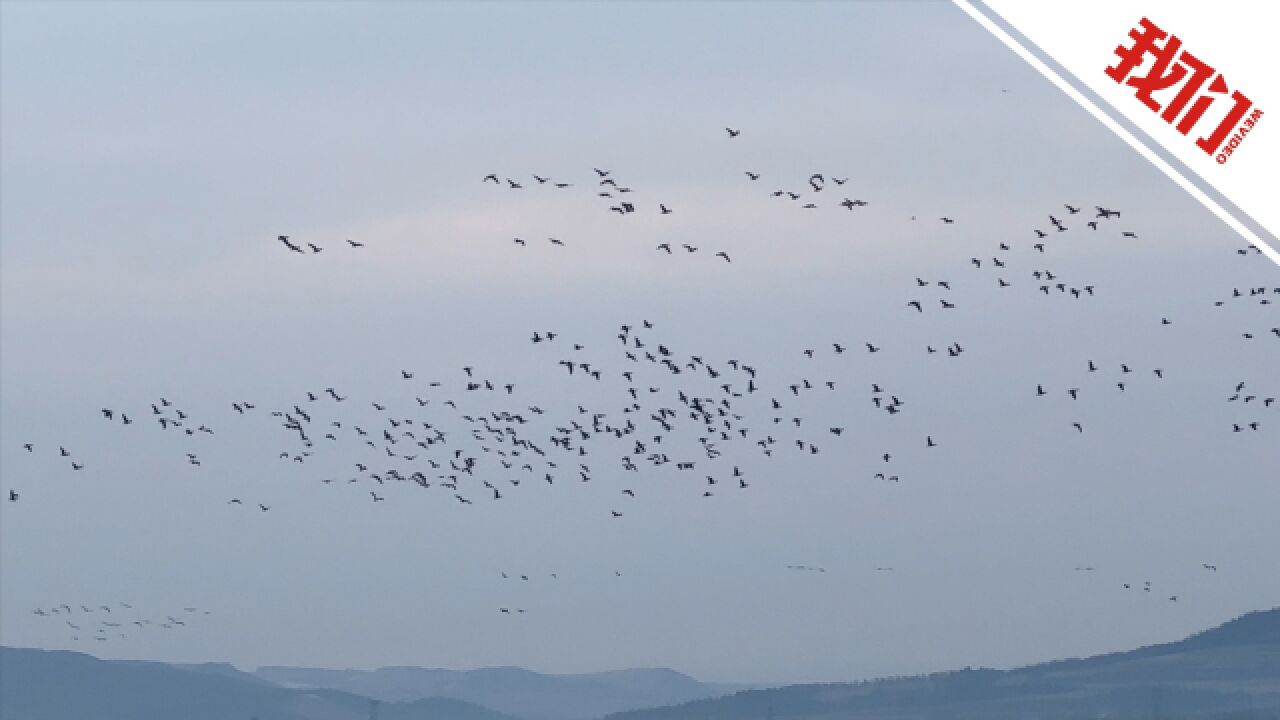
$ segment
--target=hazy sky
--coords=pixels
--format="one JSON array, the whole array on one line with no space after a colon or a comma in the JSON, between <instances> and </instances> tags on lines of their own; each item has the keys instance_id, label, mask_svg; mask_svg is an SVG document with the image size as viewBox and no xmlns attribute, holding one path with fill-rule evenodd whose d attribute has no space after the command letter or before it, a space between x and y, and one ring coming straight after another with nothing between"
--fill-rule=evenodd
<instances>
[{"instance_id":1,"label":"hazy sky","mask_svg":"<svg viewBox=\"0 0 1280 720\"><path fill-rule=\"evenodd\" d=\"M21 495L0 509L0 634L5 644L80 649L106 657L343 667L520 665L551 673L668 665L706 680L841 681L975 665L1007 666L1169 640L1280 600L1280 405L1259 406L1280 393L1277 306L1230 298L1232 287L1280 286L1280 273L1172 184L950 4L3 3L0 27L0 300L1 488ZM676 392L724 397L717 380L625 360L615 334L624 323L688 361L753 363L761 390L734 403L752 434L709 463L685 418L661 449L699 469L619 465L634 440L594 440L586 459L551 448L547 436L588 410L625 424L626 370L636 371L644 439L660 406L682 411ZM562 467L554 486L486 458L459 492L372 481L354 463L436 473L421 462L479 450L462 415L532 407L547 411L526 430ZM98 643L34 608L126 602L158 619L190 605L211 611L174 632L152 627ZM409 463L363 445L350 426L388 427L371 402L450 432L450 444ZM299 445L270 413L297 405L345 426L302 464L278 458ZM215 435L160 430L149 410L163 396ZM609 169L639 209L626 217L608 211L592 167ZM465 392L463 365L515 392ZM601 382L568 376L556 362L570 357L602 369ZM281 233L325 247L321 255L294 255L274 239ZM872 405L872 382L904 401L893 417ZM1093 297L1037 291L1039 270ZM491 171L524 183L520 191L480 182ZM1123 211L1089 231L1095 204ZM811 193L811 173L850 180ZM132 426L102 419L103 406L130 413ZM772 458L751 442L769 434L780 440ZM560 191L537 185L533 173L574 184ZM1258 400L1226 402L1242 380ZM329 386L350 399L307 403ZM805 378L818 388L795 397L787 386ZM870 202L852 212L837 205L844 196ZM925 351L960 342L960 357ZM534 346L532 331L561 335Z\"/></svg>"}]
</instances>

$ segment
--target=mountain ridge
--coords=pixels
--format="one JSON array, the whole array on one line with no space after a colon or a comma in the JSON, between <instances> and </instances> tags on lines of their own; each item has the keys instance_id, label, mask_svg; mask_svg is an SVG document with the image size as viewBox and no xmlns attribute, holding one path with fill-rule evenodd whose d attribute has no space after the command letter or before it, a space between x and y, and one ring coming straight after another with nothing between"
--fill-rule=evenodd
<instances>
[{"instance_id":1,"label":"mountain ridge","mask_svg":"<svg viewBox=\"0 0 1280 720\"><path fill-rule=\"evenodd\" d=\"M366 670L263 666L254 671L255 676L289 687L320 687L343 690L381 700L402 702L423 697L447 697L459 699L532 720L587 720L615 712L682 702L721 695L732 688L702 683L671 668L636 668L576 674L548 674L511 666L495 666L464 670L407 666L389 666Z\"/></svg>"},{"instance_id":2,"label":"mountain ridge","mask_svg":"<svg viewBox=\"0 0 1280 720\"><path fill-rule=\"evenodd\" d=\"M1226 718L1241 712L1240 719L1280 719L1280 608L1252 612L1176 641L1090 657L1057 660L1009 670L981 668L851 683L796 684L772 689L744 691L722 698L609 715L606 720L735 720L772 717L800 720L855 718L859 720L923 720L938 717L1008 720L1033 716L1046 720L1087 717L1150 718L1154 707L1176 709L1180 718Z\"/></svg>"},{"instance_id":3,"label":"mountain ridge","mask_svg":"<svg viewBox=\"0 0 1280 720\"><path fill-rule=\"evenodd\" d=\"M1083 658L1068 658L1007 670L983 668L847 683L798 684L667 702L592 715L602 706L666 698L692 692L713 692L714 687L669 668L638 668L556 676L510 666L457 670L396 665L369 671L267 666L248 673L224 662L173 664L135 660L104 660L76 651L0 647L0 717L10 720L223 720L230 717L263 720L365 720L373 696L337 688L287 682L337 680L347 683L382 683L383 691L450 691L480 700L438 694L403 700L383 700L378 713L383 720L592 720L735 720L775 717L781 720L934 720L1011 720L1033 716L1045 720L1087 717L1150 718L1157 706L1195 720L1280 720L1280 608L1252 612L1176 641Z\"/></svg>"},{"instance_id":4,"label":"mountain ridge","mask_svg":"<svg viewBox=\"0 0 1280 720\"><path fill-rule=\"evenodd\" d=\"M0 647L0 717L16 720L166 720L224 720L231 717L264 720L362 720L368 717L370 698L325 688L289 689L262 680L239 677L245 674L221 662L180 666L148 661L109 661L74 651ZM379 709L382 720L516 720L510 716L459 700L444 698L430 698L408 703L387 704Z\"/></svg>"}]
</instances>

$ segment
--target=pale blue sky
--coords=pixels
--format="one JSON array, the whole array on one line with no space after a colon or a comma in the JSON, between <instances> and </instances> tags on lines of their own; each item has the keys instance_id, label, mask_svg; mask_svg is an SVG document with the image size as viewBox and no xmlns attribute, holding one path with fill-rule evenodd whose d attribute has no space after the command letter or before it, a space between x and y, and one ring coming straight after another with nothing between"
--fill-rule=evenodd
<instances>
[{"instance_id":1,"label":"pale blue sky","mask_svg":"<svg viewBox=\"0 0 1280 720\"><path fill-rule=\"evenodd\" d=\"M1279 396L1275 305L1211 304L1237 287L1280 284L1265 259L1235 255L1239 239L949 3L476 4L345 3L7 4L0 25L0 376L3 486L23 496L0 509L0 631L6 644L77 648L112 657L360 667L517 665L557 672L665 664L705 679L756 681L838 680L984 664L1002 666L1163 641L1280 600L1276 559L1280 411L1224 402L1240 380L1263 396ZM615 452L594 457L592 483L530 484L464 508L446 494L400 486L326 485L366 456L351 442L299 466L276 459L289 437L265 415L331 385L353 398L340 417L372 425L371 399L465 432L437 406L420 412L399 370L454 385L437 393L475 412L539 404L560 421L582 404L622 421L617 326L644 320L678 353L755 361L771 397L799 378L838 380L837 392L795 401L820 456L730 448L719 467L743 466L752 487L703 499L699 480L665 468L623 475ZM139 633L113 643L74 642L59 624L30 614L36 606L123 601L156 611L196 604L214 613L181 633ZM1121 208L1124 218L1091 235L1079 219L1040 256L1029 245L1064 203ZM611 383L571 383L554 364L571 350L528 343L532 330L555 329L616 375ZM592 166L612 169L646 211L620 219L591 196ZM147 416L162 395L218 431L194 441L161 432ZM851 179L816 196L813 212L767 196L775 188L802 189L814 171ZM1029 273L1042 268L1099 292L1089 301L1042 297ZM519 388L500 403L458 390L464 364ZM952 280L957 310L916 314L905 302L938 297L915 277ZM873 381L902 396L909 410L890 419L868 401ZM968 261L1009 254L1007 289ZM289 254L273 239L283 233L327 248L316 258ZM742 401L757 430L772 432L767 396ZM900 457L900 484L875 481L884 450ZM140 420L128 429L100 418L100 406L124 408ZM526 181L520 192L479 182L489 171ZM500 572L560 575L513 588ZM570 191L537 188L532 172L575 183ZM657 253L658 242L699 245L696 256ZM955 340L968 351L954 360L924 353ZM230 496L271 505L269 514L225 505ZM61 443L87 463L74 474L55 450ZM852 213L832 205L844 194L872 203ZM257 402L259 417L239 419L231 401ZM1159 590L1146 597L1119 587L1148 580ZM1232 434L1232 422L1262 420L1261 431ZM824 574L789 573L785 564L823 565ZM518 619L498 615L507 604L530 610ZM687 381L652 376L668 393Z\"/></svg>"}]
</instances>

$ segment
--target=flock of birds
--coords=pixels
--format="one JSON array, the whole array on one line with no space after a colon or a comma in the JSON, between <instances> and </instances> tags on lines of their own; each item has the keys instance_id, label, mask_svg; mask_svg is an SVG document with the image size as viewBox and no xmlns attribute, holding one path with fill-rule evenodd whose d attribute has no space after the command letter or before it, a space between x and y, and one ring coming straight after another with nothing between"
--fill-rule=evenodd
<instances>
[{"instance_id":1,"label":"flock of birds","mask_svg":"<svg viewBox=\"0 0 1280 720\"><path fill-rule=\"evenodd\" d=\"M805 458L835 449L850 459L852 476L889 484L907 481L923 453L946 452L946 428L926 431L875 447L861 447L852 423L894 423L920 405L906 389L889 387L862 358L898 364L910 352L957 360L969 349L957 339L912 348L883 338L828 337L797 350L793 370L771 374L747 357L721 357L711 348L681 348L649 320L621 322L612 338L571 338L567 330L539 328L528 334L529 358L549 376L582 388L550 404L538 399L538 391L470 364L427 379L417 368L402 368L397 379L402 391L389 397L356 397L333 386L300 389L284 400L227 399L222 417L204 416L163 396L99 410L102 420L126 432L159 432L185 441L174 456L197 472L205 465L201 442L213 442L224 422L266 423L279 434L275 461L305 469L319 486L357 486L369 503L404 501L408 492L427 493L464 506L504 501L547 485L613 483L612 500L598 511L620 522L644 512L643 499L658 478L673 478L686 496L711 502L722 494L747 492L773 475L766 464L785 457ZM914 315L955 312L969 303L969 291L981 283L1032 301L1038 297L1084 301L1104 296L1107 289L1060 266L1056 242L1070 233L1113 232L1121 241L1139 239L1134 230L1112 230L1122 212L1107 207L1065 203L1023 238L994 242L989 254L957 259L954 277L908 280L904 312ZM1035 397L1084 404L1096 392L1125 393L1140 383L1166 383L1166 369L1125 363L1101 365L1084 358L1078 381L1061 385L1036 384ZM831 205L849 213L872 203L837 191L851 179L814 171L803 188L779 188L768 193L808 211ZM593 168L592 189L607 211L624 216L642 211L675 214L667 202L643 202L610 170ZM1262 432L1276 399L1239 382L1227 401L1249 411L1233 424L1234 433ZM531 182L491 172L481 183L514 192L534 187L571 191L581 184L533 173ZM1239 288L1213 305L1271 304L1280 287ZM98 627L82 636L101 640L124 629L99 605ZM287 253L318 255L326 248L279 234L278 241ZM232 496L225 504L261 514L276 509L263 498ZM63 445L49 444L73 471L87 467ZM660 242L658 252L695 254L703 248ZM134 626L182 627L180 615L162 621L134 620ZM788 571L826 574L824 567L793 563ZM849 421L818 423L810 418L842 413ZM1151 592L1151 583L1125 583L1123 588ZM1068 433L1085 433L1084 422L1072 419ZM365 243L346 239L343 250L365 249ZM762 173L744 170L748 184L762 181ZM71 615L68 605L36 614ZM500 613L520 615L526 610L503 604ZM944 228L958 223L953 215L938 216ZM45 451L38 443L27 442L25 452ZM11 487L8 500L17 503L23 495ZM727 250L710 255L731 264ZM1256 248L1243 248L1239 255L1257 255ZM725 128L732 141L741 131ZM549 245L567 246L551 236Z\"/></svg>"},{"instance_id":2,"label":"flock of birds","mask_svg":"<svg viewBox=\"0 0 1280 720\"><path fill-rule=\"evenodd\" d=\"M290 236L284 235L279 235L278 239L289 251L301 254L318 254L324 251L325 248L318 246L313 242L301 243L295 243L290 240ZM354 249L366 247L362 242L355 241L348 238L345 242L350 248Z\"/></svg>"},{"instance_id":3,"label":"flock of birds","mask_svg":"<svg viewBox=\"0 0 1280 720\"><path fill-rule=\"evenodd\" d=\"M51 622L61 620L60 629L74 641L87 641L104 642L128 638L133 634L155 630L173 631L185 628L202 617L212 615L211 611L195 607L184 607L176 612L153 614L138 611L129 603L119 602L112 604L61 604L33 609L32 615Z\"/></svg>"},{"instance_id":4,"label":"flock of birds","mask_svg":"<svg viewBox=\"0 0 1280 720\"><path fill-rule=\"evenodd\" d=\"M640 201L632 199L633 188L620 182L610 169L592 168L596 184L595 197L602 200L609 212L625 215L640 212L637 205ZM511 190L523 190L526 185L505 175L500 180L497 173L489 173L481 181ZM559 190L574 188L576 183L560 181L535 173L531 175L536 184L534 187L543 185ZM654 209L661 215L671 215L674 211L664 202L656 202ZM675 252L670 242L657 244L657 250L666 252L669 256ZM697 253L699 248L689 244L683 244L678 247L683 253ZM561 239L549 236L545 241L554 246L565 247L566 243ZM516 237L511 240L516 246L527 247L529 242L526 238ZM726 251L721 250L713 254L727 263L732 261Z\"/></svg>"},{"instance_id":5,"label":"flock of birds","mask_svg":"<svg viewBox=\"0 0 1280 720\"><path fill-rule=\"evenodd\" d=\"M766 458L788 451L812 456L845 435L845 426L809 427L798 411L826 399L839 404L859 395L873 412L890 417L907 411L905 396L875 381L856 391L841 378L795 376L770 384L751 362L734 358L715 360L700 352L679 351L645 319L637 324L622 324L613 340L613 352L592 352L584 343L565 341L559 331L533 331L528 342L544 349L544 365L614 401L575 405L566 415L551 416L542 406L523 404L515 383L488 376L474 366L460 367L452 379L419 380L417 371L405 369L398 374L406 389L402 398L358 400L332 387L301 391L295 399L264 410L252 401L228 401L229 418L269 417L283 432L278 461L310 466L333 454L346 458L363 448L365 456L345 469L329 466L321 482L372 483L371 502L385 501L387 488L399 484L447 491L462 505L483 497L496 502L525 483L591 482L602 465L639 477L665 468L697 480L698 495L709 499L721 488L748 489L748 473L739 465L719 461L729 447L747 446ZM164 397L142 401L135 409L101 408L102 420L122 428L134 424L133 417L148 417L159 431L190 438L216 435L214 425ZM879 465L893 469L905 454L940 447L933 435L924 435L914 447L880 449L871 454ZM645 491L639 481L619 490L620 500L634 499ZM851 344L832 342L826 352L835 358L849 352ZM195 467L203 465L200 452L183 450L183 462ZM867 355L883 352L886 346L864 342ZM946 349L953 358L964 350L957 342ZM624 516L621 502L609 510L612 517ZM874 477L898 482L898 476L877 472ZM807 348L800 354L812 360L819 353ZM247 505L241 497L231 497L227 504ZM272 508L250 501L263 513ZM471 409L482 398L485 410Z\"/></svg>"}]
</instances>

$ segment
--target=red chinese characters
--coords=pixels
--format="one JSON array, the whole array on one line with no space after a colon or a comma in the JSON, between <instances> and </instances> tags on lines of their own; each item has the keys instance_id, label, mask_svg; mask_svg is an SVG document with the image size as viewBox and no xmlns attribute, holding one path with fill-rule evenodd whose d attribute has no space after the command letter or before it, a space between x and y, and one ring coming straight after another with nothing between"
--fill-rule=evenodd
<instances>
[{"instance_id":1,"label":"red chinese characters","mask_svg":"<svg viewBox=\"0 0 1280 720\"><path fill-rule=\"evenodd\" d=\"M1250 99L1238 90L1231 92L1223 75L1205 62L1183 49L1181 39L1168 34L1145 17L1140 20L1140 27L1130 30L1129 35L1133 42L1132 46L1117 46L1114 52L1120 60L1106 69L1106 74L1115 81L1135 88L1138 99L1168 123L1173 124L1182 135L1188 135L1216 100L1229 96L1233 104L1214 130L1195 141L1206 154L1217 155L1221 164L1230 153L1218 153L1230 136L1234 144L1231 149L1239 144L1232 132L1241 137L1253 127L1262 112L1256 110L1248 117L1247 129L1240 124L1252 106ZM1153 97L1153 93L1174 88L1178 91L1165 105ZM1137 73L1150 55L1152 61L1143 74Z\"/></svg>"}]
</instances>

